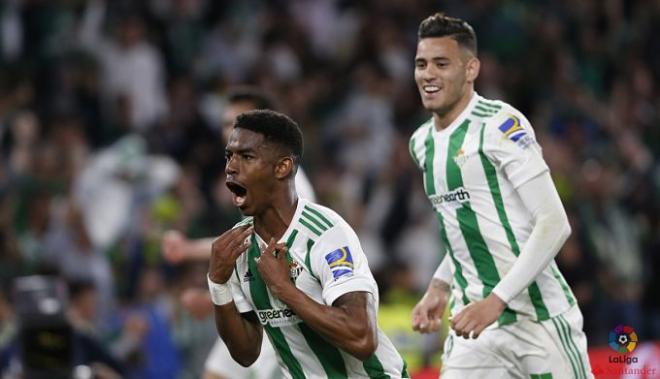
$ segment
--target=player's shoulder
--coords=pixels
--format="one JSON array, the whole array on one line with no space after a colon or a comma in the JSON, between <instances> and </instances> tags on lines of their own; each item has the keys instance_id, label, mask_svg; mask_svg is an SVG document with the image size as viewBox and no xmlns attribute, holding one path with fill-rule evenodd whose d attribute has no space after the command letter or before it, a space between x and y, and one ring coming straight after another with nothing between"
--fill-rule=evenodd
<instances>
[{"instance_id":1,"label":"player's shoulder","mask_svg":"<svg viewBox=\"0 0 660 379\"><path fill-rule=\"evenodd\" d=\"M411 143L418 140L422 139L423 140L426 136L430 128L432 127L433 123L433 118L429 118L429 119L425 121L425 122L418 126L412 134L410 138Z\"/></svg>"},{"instance_id":2,"label":"player's shoulder","mask_svg":"<svg viewBox=\"0 0 660 379\"><path fill-rule=\"evenodd\" d=\"M307 234L311 238L316 240L330 237L334 235L344 233L352 229L344 219L338 213L331 209L322 205L310 201L305 199L300 199L302 202L302 211L297 221L300 225L300 229Z\"/></svg>"},{"instance_id":3,"label":"player's shoulder","mask_svg":"<svg viewBox=\"0 0 660 379\"><path fill-rule=\"evenodd\" d=\"M424 142L429 134L429 132L433 126L433 118L430 118L416 129L411 136L408 144L409 152L414 162L417 167L424 168L420 165L423 161L424 149Z\"/></svg>"},{"instance_id":4,"label":"player's shoulder","mask_svg":"<svg viewBox=\"0 0 660 379\"><path fill-rule=\"evenodd\" d=\"M501 100L491 100L479 97L471 112L471 117L484 125L485 139L493 138L500 139L504 137L510 139L514 142L523 135L521 133L534 136L534 132L529 122L522 112L513 106Z\"/></svg>"},{"instance_id":5,"label":"player's shoulder","mask_svg":"<svg viewBox=\"0 0 660 379\"><path fill-rule=\"evenodd\" d=\"M491 127L502 121L511 115L519 118L523 117L521 112L511 105L501 100L495 100L487 99L481 96L477 95L477 99L471 107L469 117L474 121L482 122L487 127Z\"/></svg>"}]
</instances>

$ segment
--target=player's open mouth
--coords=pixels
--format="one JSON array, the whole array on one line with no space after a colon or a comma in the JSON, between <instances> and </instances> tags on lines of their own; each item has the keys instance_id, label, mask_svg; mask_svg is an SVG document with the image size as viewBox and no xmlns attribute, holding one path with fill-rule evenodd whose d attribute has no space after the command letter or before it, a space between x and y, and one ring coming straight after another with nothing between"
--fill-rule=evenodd
<instances>
[{"instance_id":1,"label":"player's open mouth","mask_svg":"<svg viewBox=\"0 0 660 379\"><path fill-rule=\"evenodd\" d=\"M226 184L227 188L232 192L233 196L232 198L234 205L240 208L244 205L247 197L247 189L241 185L235 182L231 181L227 181Z\"/></svg>"}]
</instances>

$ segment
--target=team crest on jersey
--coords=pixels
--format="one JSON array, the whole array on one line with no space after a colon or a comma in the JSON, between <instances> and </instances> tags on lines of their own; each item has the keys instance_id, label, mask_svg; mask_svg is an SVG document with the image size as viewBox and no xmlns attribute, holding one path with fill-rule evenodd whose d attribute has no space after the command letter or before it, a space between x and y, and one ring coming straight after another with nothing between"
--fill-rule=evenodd
<instances>
[{"instance_id":1,"label":"team crest on jersey","mask_svg":"<svg viewBox=\"0 0 660 379\"><path fill-rule=\"evenodd\" d=\"M301 265L296 261L292 260L289 264L290 278L293 283L295 283L298 277L302 271L303 269Z\"/></svg>"},{"instance_id":2,"label":"team crest on jersey","mask_svg":"<svg viewBox=\"0 0 660 379\"><path fill-rule=\"evenodd\" d=\"M332 272L333 276L335 280L345 276L353 276L353 261L351 253L347 245L329 253L324 257L329 266Z\"/></svg>"},{"instance_id":3,"label":"team crest on jersey","mask_svg":"<svg viewBox=\"0 0 660 379\"><path fill-rule=\"evenodd\" d=\"M453 158L457 166L462 167L465 163L466 162L468 157L465 154L464 150L461 148Z\"/></svg>"},{"instance_id":4,"label":"team crest on jersey","mask_svg":"<svg viewBox=\"0 0 660 379\"><path fill-rule=\"evenodd\" d=\"M506 138L517 144L519 146L524 149L528 148L533 142L532 138L522 126L519 118L513 115L511 115L497 128L504 134L504 138Z\"/></svg>"}]
</instances>

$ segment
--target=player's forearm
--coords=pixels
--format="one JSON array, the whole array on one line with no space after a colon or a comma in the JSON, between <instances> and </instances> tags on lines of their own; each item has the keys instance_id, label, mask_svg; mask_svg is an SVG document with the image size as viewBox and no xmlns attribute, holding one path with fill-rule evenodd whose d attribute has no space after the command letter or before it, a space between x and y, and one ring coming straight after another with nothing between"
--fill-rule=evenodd
<instances>
[{"instance_id":1,"label":"player's forearm","mask_svg":"<svg viewBox=\"0 0 660 379\"><path fill-rule=\"evenodd\" d=\"M228 348L233 359L240 364L246 367L252 364L257 359L260 354L261 343L263 336L263 332L260 325L251 322L242 317L237 310L234 301L220 306L214 304L216 330Z\"/></svg>"},{"instance_id":2,"label":"player's forearm","mask_svg":"<svg viewBox=\"0 0 660 379\"><path fill-rule=\"evenodd\" d=\"M197 260L204 261L208 260L211 254L211 250L214 238L203 238L201 239L190 240L186 246L186 258L193 260Z\"/></svg>"},{"instance_id":3,"label":"player's forearm","mask_svg":"<svg viewBox=\"0 0 660 379\"><path fill-rule=\"evenodd\" d=\"M449 284L438 278L433 277L426 291L425 296L435 298L445 302L448 300L450 293L450 288Z\"/></svg>"},{"instance_id":4,"label":"player's forearm","mask_svg":"<svg viewBox=\"0 0 660 379\"><path fill-rule=\"evenodd\" d=\"M321 335L332 344L337 347L361 360L366 360L374 353L377 347L376 314L370 314L375 312L371 303L357 306L361 309L367 308L367 312L356 312L354 307L341 305L338 298L334 306L328 306L318 303L293 286L288 286L287 289L278 292L277 296L293 310L309 327ZM371 294L362 292L354 292L343 296L365 297L364 302L370 302L372 298Z\"/></svg>"},{"instance_id":5,"label":"player's forearm","mask_svg":"<svg viewBox=\"0 0 660 379\"><path fill-rule=\"evenodd\" d=\"M522 185L518 192L527 208L532 214L535 220L534 228L519 256L509 271L492 291L506 303L522 292L548 265L556 255L570 234L571 230L567 217L553 183L548 172Z\"/></svg>"}]
</instances>

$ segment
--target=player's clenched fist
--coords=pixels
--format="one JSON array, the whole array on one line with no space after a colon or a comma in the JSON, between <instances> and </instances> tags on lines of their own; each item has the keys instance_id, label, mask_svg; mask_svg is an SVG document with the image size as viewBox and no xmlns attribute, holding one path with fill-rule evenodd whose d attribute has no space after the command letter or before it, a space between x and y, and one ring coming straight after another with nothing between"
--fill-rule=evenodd
<instances>
[{"instance_id":1,"label":"player's clenched fist","mask_svg":"<svg viewBox=\"0 0 660 379\"><path fill-rule=\"evenodd\" d=\"M224 233L212 243L211 254L209 265L209 278L215 283L221 284L227 282L230 278L233 271L235 261L249 246L250 242L248 238L254 229L251 225L244 225L232 229Z\"/></svg>"}]
</instances>

